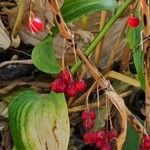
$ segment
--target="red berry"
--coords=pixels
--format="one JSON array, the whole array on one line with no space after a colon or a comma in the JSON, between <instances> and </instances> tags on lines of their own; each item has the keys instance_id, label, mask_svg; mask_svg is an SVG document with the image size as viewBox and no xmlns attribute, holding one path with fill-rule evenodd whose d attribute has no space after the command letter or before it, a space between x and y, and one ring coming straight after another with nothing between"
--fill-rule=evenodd
<instances>
[{"instance_id":1,"label":"red berry","mask_svg":"<svg viewBox=\"0 0 150 150\"><path fill-rule=\"evenodd\" d=\"M107 135L105 131L101 130L97 132L97 139L101 141L106 141L107 137Z\"/></svg>"},{"instance_id":2,"label":"red berry","mask_svg":"<svg viewBox=\"0 0 150 150\"><path fill-rule=\"evenodd\" d=\"M144 141L143 144L145 148L150 148L150 141Z\"/></svg>"},{"instance_id":3,"label":"red berry","mask_svg":"<svg viewBox=\"0 0 150 150\"><path fill-rule=\"evenodd\" d=\"M55 91L53 92L59 93L64 92L65 88L65 84L63 83L61 79L56 79L56 80L52 82L50 86L51 90Z\"/></svg>"},{"instance_id":4,"label":"red berry","mask_svg":"<svg viewBox=\"0 0 150 150\"><path fill-rule=\"evenodd\" d=\"M91 133L87 133L89 132L85 133L84 133L83 137L83 141L88 144L93 144L94 143L91 137Z\"/></svg>"},{"instance_id":5,"label":"red berry","mask_svg":"<svg viewBox=\"0 0 150 150\"><path fill-rule=\"evenodd\" d=\"M77 87L78 92L81 92L85 90L87 86L87 85L84 80L77 80L75 83L76 89Z\"/></svg>"},{"instance_id":6,"label":"red berry","mask_svg":"<svg viewBox=\"0 0 150 150\"><path fill-rule=\"evenodd\" d=\"M65 89L65 94L67 94L67 96L72 97L76 96L78 92L76 88L73 83L69 84Z\"/></svg>"},{"instance_id":7,"label":"red berry","mask_svg":"<svg viewBox=\"0 0 150 150\"><path fill-rule=\"evenodd\" d=\"M73 77L70 71L68 70L63 70L60 74L60 80L61 78L63 82L68 84L72 82L73 82Z\"/></svg>"},{"instance_id":8,"label":"red berry","mask_svg":"<svg viewBox=\"0 0 150 150\"><path fill-rule=\"evenodd\" d=\"M143 145L145 148L149 148L150 150L150 136L148 135L149 136L144 136L143 141L144 139L143 143Z\"/></svg>"},{"instance_id":9,"label":"red berry","mask_svg":"<svg viewBox=\"0 0 150 150\"><path fill-rule=\"evenodd\" d=\"M83 111L81 115L81 117L84 121L85 120L89 118L89 112L87 111Z\"/></svg>"},{"instance_id":10,"label":"red berry","mask_svg":"<svg viewBox=\"0 0 150 150\"><path fill-rule=\"evenodd\" d=\"M118 138L118 132L117 131L113 129L114 130L108 131L108 136L109 140Z\"/></svg>"},{"instance_id":11,"label":"red berry","mask_svg":"<svg viewBox=\"0 0 150 150\"><path fill-rule=\"evenodd\" d=\"M96 143L98 139L97 138L97 132L91 132L91 141L92 139L93 143Z\"/></svg>"},{"instance_id":12,"label":"red berry","mask_svg":"<svg viewBox=\"0 0 150 150\"><path fill-rule=\"evenodd\" d=\"M96 115L94 111L90 111L89 114L89 116L93 121L96 117Z\"/></svg>"},{"instance_id":13,"label":"red berry","mask_svg":"<svg viewBox=\"0 0 150 150\"><path fill-rule=\"evenodd\" d=\"M97 117L96 116L95 112L91 111L87 112L89 111L85 111L81 113L83 114L81 116L83 120L89 119L89 118L93 120Z\"/></svg>"},{"instance_id":14,"label":"red berry","mask_svg":"<svg viewBox=\"0 0 150 150\"><path fill-rule=\"evenodd\" d=\"M143 140L150 140L150 135L144 135L143 138Z\"/></svg>"},{"instance_id":15,"label":"red berry","mask_svg":"<svg viewBox=\"0 0 150 150\"><path fill-rule=\"evenodd\" d=\"M128 26L131 28L135 28L139 25L140 21L139 18L136 17L132 15L128 18Z\"/></svg>"},{"instance_id":16,"label":"red berry","mask_svg":"<svg viewBox=\"0 0 150 150\"><path fill-rule=\"evenodd\" d=\"M87 129L92 129L94 125L93 119L92 121L89 117L89 119L83 121L83 126Z\"/></svg>"},{"instance_id":17,"label":"red berry","mask_svg":"<svg viewBox=\"0 0 150 150\"><path fill-rule=\"evenodd\" d=\"M108 143L108 144L103 145L101 148L101 150L112 150L112 148L111 144Z\"/></svg>"},{"instance_id":18,"label":"red berry","mask_svg":"<svg viewBox=\"0 0 150 150\"><path fill-rule=\"evenodd\" d=\"M32 32L32 33L39 32L43 29L44 25L42 21L38 18L34 18L30 20L32 21L29 22L29 27Z\"/></svg>"}]
</instances>

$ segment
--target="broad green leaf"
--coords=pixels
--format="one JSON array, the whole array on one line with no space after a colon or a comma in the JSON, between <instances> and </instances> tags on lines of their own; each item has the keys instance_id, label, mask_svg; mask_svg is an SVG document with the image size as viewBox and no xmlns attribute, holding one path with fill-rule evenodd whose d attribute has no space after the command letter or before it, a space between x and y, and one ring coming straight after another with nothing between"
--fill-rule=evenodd
<instances>
[{"instance_id":1,"label":"broad green leaf","mask_svg":"<svg viewBox=\"0 0 150 150\"><path fill-rule=\"evenodd\" d=\"M60 67L59 63L58 63L56 58L55 55L53 48L53 38L51 36L47 36L44 40L33 49L32 56L32 60L34 65L40 70L46 73L56 74L57 73L60 71Z\"/></svg>"},{"instance_id":2,"label":"broad green leaf","mask_svg":"<svg viewBox=\"0 0 150 150\"><path fill-rule=\"evenodd\" d=\"M65 0L65 2L61 9L62 14L66 23L67 23L84 16L104 9L107 10L114 11L117 6L117 4L115 0ZM54 53L53 45L53 40L52 40L58 32L58 28L56 27L52 28L53 36L49 35L38 45L33 49L32 56L32 60L34 65L40 70L46 73L49 73L54 74L59 72L60 70L60 66L59 66L55 56Z\"/></svg>"},{"instance_id":3,"label":"broad green leaf","mask_svg":"<svg viewBox=\"0 0 150 150\"><path fill-rule=\"evenodd\" d=\"M129 125L127 131L127 135L126 140L123 147L123 150L138 150L139 148L139 140L140 142L139 138L140 138L138 134L134 129L134 128Z\"/></svg>"},{"instance_id":4,"label":"broad green leaf","mask_svg":"<svg viewBox=\"0 0 150 150\"><path fill-rule=\"evenodd\" d=\"M109 10L113 12L115 11L117 4L118 3L114 0L65 0L65 2L61 9L61 11L63 15L65 21L68 22L73 21L71 20L79 19L79 18L90 14L96 12L100 10Z\"/></svg>"},{"instance_id":5,"label":"broad green leaf","mask_svg":"<svg viewBox=\"0 0 150 150\"><path fill-rule=\"evenodd\" d=\"M141 36L140 38L141 30L141 26L137 27L139 28L133 28L135 29L128 28L127 31L126 36L126 40L130 48L133 49L133 56L135 67L137 72L137 76L141 84L141 86L143 90L145 89L145 85L144 70L143 54L143 53L141 49Z\"/></svg>"},{"instance_id":6,"label":"broad green leaf","mask_svg":"<svg viewBox=\"0 0 150 150\"><path fill-rule=\"evenodd\" d=\"M58 94L51 92L53 93L47 94L38 94L37 92L29 90L28 90L21 92L12 99L10 104L8 113L9 117L9 122L15 148L17 150L31 150L40 149L44 150L48 149L67 150L69 139L70 132L69 119L67 106L64 94Z\"/></svg>"}]
</instances>

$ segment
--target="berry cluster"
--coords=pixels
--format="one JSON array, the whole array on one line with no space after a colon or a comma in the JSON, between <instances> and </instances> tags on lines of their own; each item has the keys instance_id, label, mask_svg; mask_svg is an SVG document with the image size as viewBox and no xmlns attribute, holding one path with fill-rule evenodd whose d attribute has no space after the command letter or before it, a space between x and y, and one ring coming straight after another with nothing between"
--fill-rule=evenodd
<instances>
[{"instance_id":1,"label":"berry cluster","mask_svg":"<svg viewBox=\"0 0 150 150\"><path fill-rule=\"evenodd\" d=\"M111 142L116 141L116 140L118 136L118 135L117 131L113 129L114 130L100 130L96 132L86 132L83 136L84 143L85 141L88 144L95 144L98 149L103 150L112 150L112 147Z\"/></svg>"},{"instance_id":2,"label":"berry cluster","mask_svg":"<svg viewBox=\"0 0 150 150\"><path fill-rule=\"evenodd\" d=\"M83 120L83 126L87 129L92 129L94 125L94 120L96 117L96 116L95 112L91 111L84 111L81 116L81 117Z\"/></svg>"},{"instance_id":3,"label":"berry cluster","mask_svg":"<svg viewBox=\"0 0 150 150\"><path fill-rule=\"evenodd\" d=\"M150 150L150 135L145 135L143 138L143 142L140 146L140 150Z\"/></svg>"},{"instance_id":4,"label":"berry cluster","mask_svg":"<svg viewBox=\"0 0 150 150\"><path fill-rule=\"evenodd\" d=\"M66 69L62 71L59 75L58 79L57 79L51 83L51 87L50 85L51 90L52 90L57 93L61 93L64 92L67 96L72 97L76 96L79 92L83 92L86 89L87 85L84 80L76 80L76 81L74 80L72 75L70 71Z\"/></svg>"},{"instance_id":5,"label":"berry cluster","mask_svg":"<svg viewBox=\"0 0 150 150\"><path fill-rule=\"evenodd\" d=\"M140 22L139 18L136 17L132 14L128 19L128 25L130 28L134 28L138 27L138 26Z\"/></svg>"},{"instance_id":6,"label":"berry cluster","mask_svg":"<svg viewBox=\"0 0 150 150\"><path fill-rule=\"evenodd\" d=\"M89 131L85 132L83 136L83 141L88 144L95 144L98 149L103 150L112 150L112 147L111 142L115 141L118 137L118 135L117 131L113 129L114 130L100 130L95 132ZM91 130L93 128L94 124L94 120L96 117L96 116L95 112L91 111L84 111L81 116L81 117L83 120L83 125L87 130Z\"/></svg>"}]
</instances>

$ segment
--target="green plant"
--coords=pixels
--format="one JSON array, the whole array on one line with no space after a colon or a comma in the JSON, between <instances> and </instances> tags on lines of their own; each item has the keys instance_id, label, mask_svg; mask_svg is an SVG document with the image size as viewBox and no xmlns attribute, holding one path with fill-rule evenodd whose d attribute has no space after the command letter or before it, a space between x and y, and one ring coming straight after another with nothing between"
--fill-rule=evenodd
<instances>
[{"instance_id":1,"label":"green plant","mask_svg":"<svg viewBox=\"0 0 150 150\"><path fill-rule=\"evenodd\" d=\"M33 149L44 146L45 150L44 142L49 142L49 148L51 148L52 143L49 141L51 137L46 132L52 133L57 132L59 141L61 142L62 135L66 136L66 142L62 144L63 149L67 149L68 142L69 136L69 129L67 111L66 100L63 94L58 94L51 92L50 94L44 95L38 94L32 91L24 91L16 98L10 103L9 109L9 113L10 125L16 149ZM112 15L99 33L95 37L89 46L84 51L85 55L89 56L93 53L96 46L101 41L112 26L118 18L127 8L132 2L132 0L127 0L118 7L117 6L117 2L114 0L74 0L76 1L69 0L65 0L65 1L61 9L62 15L66 23L71 22L87 15L91 14L100 10L107 10L111 11ZM90 73L96 81L101 87L105 92L107 96L116 107L120 114L121 114L122 124L121 132L118 138L117 144L117 148L121 149L124 142L126 136L127 120L127 115L130 116L130 115L121 98L117 94L111 85L106 81L102 75L95 66L93 66L80 50L77 50L77 53L80 59L78 59L74 65L70 69L74 76L78 71L83 62L88 68ZM44 40L33 49L32 56L32 61L35 66L41 71L50 74L58 74L62 70L61 66L58 62L54 52L53 43L54 39L59 32L58 27L53 27L52 31L53 35L48 35ZM139 46L141 41L140 36L141 26L135 29L127 29L126 40L130 48L134 49L133 55L138 77L141 83L143 90L145 86L145 82L143 72L143 62L142 53ZM33 131L43 140L44 135L48 138L41 144L35 139L32 129L36 129L37 131ZM42 129L42 128L35 119L31 119L35 117L37 120L49 123ZM54 137L55 144L52 146L54 150L58 146L57 142L57 138ZM141 125L136 119L132 120L131 118L131 123ZM64 125L62 128L57 124L60 123ZM49 122L54 122L54 126ZM65 127L64 122L68 122ZM64 129L68 133L64 134ZM56 126L56 123L59 127L59 130ZM53 109L52 113L49 108ZM38 130L42 130L44 134ZM64 90L61 89L62 93ZM66 116L64 117L61 113Z\"/></svg>"}]
</instances>

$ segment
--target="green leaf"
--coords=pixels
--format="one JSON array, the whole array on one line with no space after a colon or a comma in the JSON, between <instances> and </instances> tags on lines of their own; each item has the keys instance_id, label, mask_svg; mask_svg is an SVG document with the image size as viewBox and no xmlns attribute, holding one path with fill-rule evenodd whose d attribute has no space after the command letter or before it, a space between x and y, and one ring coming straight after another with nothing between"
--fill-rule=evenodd
<instances>
[{"instance_id":1,"label":"green leaf","mask_svg":"<svg viewBox=\"0 0 150 150\"><path fill-rule=\"evenodd\" d=\"M116 1L114 0L65 0L65 2L61 9L63 17L66 22L70 22L81 17L85 16L103 9L108 10L114 11L116 9L117 5ZM38 45L33 49L32 56L32 60L34 65L40 70L46 73L56 74L57 73L60 71L60 67L54 54L53 43L52 37L53 38L54 38L58 32L58 28L56 27L52 28L53 36L49 35Z\"/></svg>"},{"instance_id":2,"label":"green leaf","mask_svg":"<svg viewBox=\"0 0 150 150\"><path fill-rule=\"evenodd\" d=\"M123 150L138 150L139 148L139 138L140 138L138 134L134 129L134 128L129 125L127 131L127 135L126 140L123 147Z\"/></svg>"},{"instance_id":3,"label":"green leaf","mask_svg":"<svg viewBox=\"0 0 150 150\"><path fill-rule=\"evenodd\" d=\"M145 84L144 69L143 54L142 50L141 49L141 36L140 36L142 28L141 30L141 26L137 27L139 28L133 28L135 29L128 28L127 31L126 36L126 40L130 48L133 49L133 55L134 63L137 73L138 80L140 81L142 89L144 90L145 88Z\"/></svg>"},{"instance_id":4,"label":"green leaf","mask_svg":"<svg viewBox=\"0 0 150 150\"><path fill-rule=\"evenodd\" d=\"M66 101L64 94L58 94L51 92L53 93L47 94L38 94L37 92L29 90L28 90L21 92L11 100L11 102L9 106L9 123L15 147L16 150L25 150L29 149L31 150L40 149L44 150L48 149L67 150L68 145L69 141L70 129L68 111Z\"/></svg>"},{"instance_id":5,"label":"green leaf","mask_svg":"<svg viewBox=\"0 0 150 150\"><path fill-rule=\"evenodd\" d=\"M91 14L100 10L109 10L113 12L114 12L117 6L117 2L114 0L65 0L65 2L61 9L61 11L65 21L68 22L73 21L71 20L79 19L81 17Z\"/></svg>"},{"instance_id":6,"label":"green leaf","mask_svg":"<svg viewBox=\"0 0 150 150\"><path fill-rule=\"evenodd\" d=\"M46 73L56 74L56 73L60 72L60 68L61 68L55 56L54 50L53 47L53 38L51 36L47 36L44 40L33 49L32 56L32 60L34 65L40 70Z\"/></svg>"}]
</instances>

